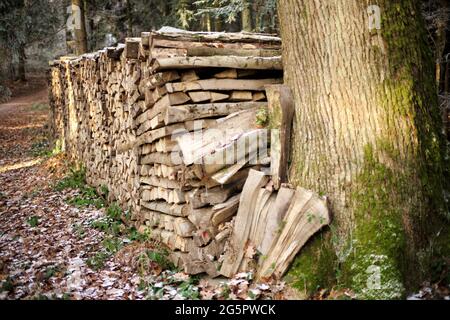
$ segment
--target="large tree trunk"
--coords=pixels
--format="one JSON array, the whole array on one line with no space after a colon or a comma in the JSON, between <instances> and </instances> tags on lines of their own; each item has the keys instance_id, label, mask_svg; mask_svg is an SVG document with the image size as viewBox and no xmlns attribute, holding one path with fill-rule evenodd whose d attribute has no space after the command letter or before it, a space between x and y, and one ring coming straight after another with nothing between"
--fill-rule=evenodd
<instances>
[{"instance_id":1,"label":"large tree trunk","mask_svg":"<svg viewBox=\"0 0 450 320\"><path fill-rule=\"evenodd\" d=\"M76 55L80 55L87 52L87 40L85 23L85 19L84 4L82 0L72 0L72 12L74 20L75 28Z\"/></svg>"},{"instance_id":2,"label":"large tree trunk","mask_svg":"<svg viewBox=\"0 0 450 320\"><path fill-rule=\"evenodd\" d=\"M243 8L241 16L242 18L242 30L245 31L251 32L252 30L252 15L250 3L248 0L244 0L246 1L243 1L244 8Z\"/></svg>"},{"instance_id":3,"label":"large tree trunk","mask_svg":"<svg viewBox=\"0 0 450 320\"><path fill-rule=\"evenodd\" d=\"M26 58L25 45L21 44L19 48L18 57L18 80L25 81L26 81L26 68L25 66L26 62Z\"/></svg>"},{"instance_id":4,"label":"large tree trunk","mask_svg":"<svg viewBox=\"0 0 450 320\"><path fill-rule=\"evenodd\" d=\"M127 33L126 31L127 37L132 37L133 35L133 5L131 0L127 0L126 3L126 11Z\"/></svg>"},{"instance_id":5,"label":"large tree trunk","mask_svg":"<svg viewBox=\"0 0 450 320\"><path fill-rule=\"evenodd\" d=\"M368 29L377 27L376 7L368 10L367 1L353 0L330 0L325 2L310 0L279 0L278 6L284 50L285 81L292 89L296 107L293 132L293 151L290 172L290 182L329 196L335 219L330 231L310 242L296 260L289 274L299 288L315 289L319 286L327 286L337 283L352 288L359 298L399 298L421 278L420 272L426 269L427 259L418 260L419 255L425 257L429 252L422 250L429 242L429 236L443 204L443 182L445 144L441 133L442 125L437 102L433 60L426 44L426 34L417 1L411 0L396 1L388 0L376 1L381 10L381 29ZM370 14L374 19L369 23Z\"/></svg>"}]
</instances>

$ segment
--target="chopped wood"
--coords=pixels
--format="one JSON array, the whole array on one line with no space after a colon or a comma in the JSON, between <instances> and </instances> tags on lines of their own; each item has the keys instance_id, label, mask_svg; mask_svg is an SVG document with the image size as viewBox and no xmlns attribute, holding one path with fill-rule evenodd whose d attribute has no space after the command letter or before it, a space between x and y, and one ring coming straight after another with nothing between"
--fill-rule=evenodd
<instances>
[{"instance_id":1,"label":"chopped wood","mask_svg":"<svg viewBox=\"0 0 450 320\"><path fill-rule=\"evenodd\" d=\"M63 143L68 156L86 167L86 182L97 188L108 186L109 200L117 202L122 209L132 211L131 223L141 232L149 231L152 237L165 244L172 250L174 261L188 273L206 272L212 276L218 276L219 260L231 231L229 222L238 211L239 195L251 169L267 171L271 160L265 153L269 140L257 137L261 130L256 122L256 112L267 107L265 85L282 83L280 39L271 35L244 33L208 33L188 32L171 28L164 28L157 32L142 32L140 38L127 38L126 43L78 57L62 58L51 63L52 130ZM261 215L260 220L265 221L272 213L261 197L257 211ZM271 242L258 234L259 230L250 230L253 238L261 237L260 242ZM194 139L200 133L203 139Z\"/></svg>"},{"instance_id":2,"label":"chopped wood","mask_svg":"<svg viewBox=\"0 0 450 320\"><path fill-rule=\"evenodd\" d=\"M220 272L224 276L230 277L237 273L244 255L244 251L247 245L248 237L250 233L256 204L256 200L258 196L259 189L267 183L268 178L264 173L254 170L250 170L248 178L242 190L238 212L236 217L235 224L231 238L230 246L232 249L226 253Z\"/></svg>"},{"instance_id":3,"label":"chopped wood","mask_svg":"<svg viewBox=\"0 0 450 320\"><path fill-rule=\"evenodd\" d=\"M191 81L199 80L200 79L195 71L196 70L189 70L187 71L181 72L181 80L182 82Z\"/></svg>"},{"instance_id":4,"label":"chopped wood","mask_svg":"<svg viewBox=\"0 0 450 320\"><path fill-rule=\"evenodd\" d=\"M229 91L232 90L239 90L243 89L251 91L263 91L266 84L273 84L282 83L282 79L259 79L255 80L251 79L208 79L206 80L202 80L186 82L181 82L167 83L166 86L167 91L171 93L176 92L198 91L201 90L207 91L208 90L225 90Z\"/></svg>"},{"instance_id":5,"label":"chopped wood","mask_svg":"<svg viewBox=\"0 0 450 320\"><path fill-rule=\"evenodd\" d=\"M217 226L225 222L233 216L234 216L238 209L239 204L240 194L239 194L232 197L225 202L217 205L213 207L213 210L216 210L213 215L212 218L212 222L214 226Z\"/></svg>"},{"instance_id":6,"label":"chopped wood","mask_svg":"<svg viewBox=\"0 0 450 320\"><path fill-rule=\"evenodd\" d=\"M192 47L187 49L187 56L242 56L246 57L250 56L257 57L268 57L281 56L281 50L273 49L245 49L225 48L203 47Z\"/></svg>"},{"instance_id":7,"label":"chopped wood","mask_svg":"<svg viewBox=\"0 0 450 320\"><path fill-rule=\"evenodd\" d=\"M227 68L248 69L271 70L282 70L282 64L281 57L250 57L228 56L216 56L212 57L184 57L162 58L157 58L152 66L153 70L158 71L172 69L206 68L218 67Z\"/></svg>"},{"instance_id":8,"label":"chopped wood","mask_svg":"<svg viewBox=\"0 0 450 320\"><path fill-rule=\"evenodd\" d=\"M224 102L223 103L197 104L175 106L167 108L164 115L164 122L166 125L174 123L211 117L226 116L233 113L247 109L262 108L266 107L268 103L262 102L242 102L238 103Z\"/></svg>"},{"instance_id":9,"label":"chopped wood","mask_svg":"<svg viewBox=\"0 0 450 320\"><path fill-rule=\"evenodd\" d=\"M297 254L309 238L323 227L331 222L331 219L326 198L319 196L313 192L299 187L295 192L288 210L284 219L281 233L276 242L274 242L262 264L257 276L258 279L264 279L272 277L279 279L282 277Z\"/></svg>"},{"instance_id":10,"label":"chopped wood","mask_svg":"<svg viewBox=\"0 0 450 320\"><path fill-rule=\"evenodd\" d=\"M231 93L230 100L231 101L248 101L253 99L253 96L251 91L234 91Z\"/></svg>"},{"instance_id":11,"label":"chopped wood","mask_svg":"<svg viewBox=\"0 0 450 320\"><path fill-rule=\"evenodd\" d=\"M294 112L293 98L289 88L284 85L266 85L266 89L268 101L269 121L269 125L271 129L271 162L272 178L274 182L274 188L278 190L282 183L287 182L288 159L290 152L290 135Z\"/></svg>"}]
</instances>

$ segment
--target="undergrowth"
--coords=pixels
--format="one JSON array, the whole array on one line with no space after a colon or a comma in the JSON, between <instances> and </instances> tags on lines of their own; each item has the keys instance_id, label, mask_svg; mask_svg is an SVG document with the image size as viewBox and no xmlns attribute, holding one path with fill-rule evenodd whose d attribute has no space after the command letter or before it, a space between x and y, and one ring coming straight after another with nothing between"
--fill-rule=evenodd
<instances>
[{"instance_id":1,"label":"undergrowth","mask_svg":"<svg viewBox=\"0 0 450 320\"><path fill-rule=\"evenodd\" d=\"M60 154L62 152L61 143L58 141L56 142L54 147L52 148L50 143L48 139L44 137L44 138L40 137L42 138L39 138L31 145L30 152L33 157L38 157L49 158L56 155Z\"/></svg>"},{"instance_id":2,"label":"undergrowth","mask_svg":"<svg viewBox=\"0 0 450 320\"><path fill-rule=\"evenodd\" d=\"M150 240L150 234L146 233L140 233L130 224L130 211L124 211L116 202L108 203L107 199L109 191L106 186L99 187L99 192L94 188L89 186L86 181L86 171L84 167L78 169L71 167L68 175L53 186L56 191L60 191L68 189L77 190L78 194L67 200L68 203L79 207L87 207L92 206L98 209L104 210L105 214L101 217L90 222L90 227L98 230L104 233L105 237L101 243L101 249L87 259L87 265L96 271L104 267L105 263L115 255L128 244L135 242L139 242L143 243ZM163 248L155 248L151 250L148 249L139 254L138 258L140 273L143 275L156 264L162 270L177 270L168 257L169 252ZM86 231L81 225L73 225L74 234L78 237L84 237ZM187 296L190 289L189 285L185 289Z\"/></svg>"}]
</instances>

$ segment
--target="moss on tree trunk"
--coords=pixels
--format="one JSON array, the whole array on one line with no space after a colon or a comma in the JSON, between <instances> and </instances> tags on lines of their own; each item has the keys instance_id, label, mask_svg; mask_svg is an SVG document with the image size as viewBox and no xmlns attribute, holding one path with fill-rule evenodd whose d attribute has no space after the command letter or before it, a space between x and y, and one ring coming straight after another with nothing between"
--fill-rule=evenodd
<instances>
[{"instance_id":1,"label":"moss on tree trunk","mask_svg":"<svg viewBox=\"0 0 450 320\"><path fill-rule=\"evenodd\" d=\"M333 284L353 289L359 298L400 298L429 274L431 257L430 246L442 224L448 224L448 209L444 197L448 163L445 157L446 148L437 100L432 55L428 48L425 31L417 2L412 0L394 1L378 1L380 16L376 7L367 8L366 1L349 0L345 1L331 0L322 6L317 1L279 0L279 14L284 48L285 80L293 91L296 107L293 135L294 144L289 182L329 195L335 219L327 235L315 238L300 252L289 274L295 286L308 292ZM448 238L448 233L442 232L438 236ZM379 17L380 29L376 28Z\"/></svg>"}]
</instances>

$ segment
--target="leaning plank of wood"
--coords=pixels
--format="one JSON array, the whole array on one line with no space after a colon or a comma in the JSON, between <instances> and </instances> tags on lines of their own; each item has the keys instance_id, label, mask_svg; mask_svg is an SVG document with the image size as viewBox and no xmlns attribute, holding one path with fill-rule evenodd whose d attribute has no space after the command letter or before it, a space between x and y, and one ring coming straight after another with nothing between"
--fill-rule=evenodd
<instances>
[{"instance_id":1,"label":"leaning plank of wood","mask_svg":"<svg viewBox=\"0 0 450 320\"><path fill-rule=\"evenodd\" d=\"M258 239L262 232L263 227L268 209L270 205L270 199L275 200L275 198L271 198L273 192L265 188L262 188L257 191L259 191L258 196L256 200L256 204L250 231L248 238L253 246L256 248L258 247L259 243Z\"/></svg>"},{"instance_id":2,"label":"leaning plank of wood","mask_svg":"<svg viewBox=\"0 0 450 320\"><path fill-rule=\"evenodd\" d=\"M259 190L259 194L257 200L256 199L257 204L253 216L250 233L248 238L248 242L249 248L247 252L256 252L256 248L258 247L262 240L268 213L270 208L272 204L275 200L276 196L272 191L267 188L263 188ZM248 272L256 267L257 262L254 258L253 253L245 254L240 266L239 269L240 272Z\"/></svg>"},{"instance_id":3,"label":"leaning plank of wood","mask_svg":"<svg viewBox=\"0 0 450 320\"><path fill-rule=\"evenodd\" d=\"M281 57L249 57L227 56L214 56L212 57L183 57L165 58L155 59L152 68L155 71L159 71L173 69L184 69L208 67L211 68L215 67L243 69L277 70L281 70L283 69Z\"/></svg>"},{"instance_id":4,"label":"leaning plank of wood","mask_svg":"<svg viewBox=\"0 0 450 320\"><path fill-rule=\"evenodd\" d=\"M287 181L288 158L290 151L290 134L294 113L294 108L292 95L290 89L285 85L266 85L266 90L269 106L268 104L269 118L269 126L271 130L271 164L272 178L274 182L274 187L277 191L281 184Z\"/></svg>"},{"instance_id":5,"label":"leaning plank of wood","mask_svg":"<svg viewBox=\"0 0 450 320\"><path fill-rule=\"evenodd\" d=\"M193 47L187 49L187 56L246 56L246 57L250 56L257 57L270 57L281 56L281 50L273 49L241 49L225 48L203 47Z\"/></svg>"},{"instance_id":6,"label":"leaning plank of wood","mask_svg":"<svg viewBox=\"0 0 450 320\"><path fill-rule=\"evenodd\" d=\"M257 279L264 279L272 277L280 279L286 271L294 258L310 237L324 226L329 224L331 220L326 198L317 195L311 191L299 187L295 192L290 206L283 221L283 228L278 239L272 246L257 275Z\"/></svg>"},{"instance_id":7,"label":"leaning plank of wood","mask_svg":"<svg viewBox=\"0 0 450 320\"><path fill-rule=\"evenodd\" d=\"M263 224L265 230L262 232L263 236L259 246L257 248L260 253L265 257L273 243L277 241L282 227L282 222L287 211L289 207L293 196L294 196L295 190L290 188L285 187L281 187L276 195L276 199L273 203L268 212L266 220Z\"/></svg>"},{"instance_id":8,"label":"leaning plank of wood","mask_svg":"<svg viewBox=\"0 0 450 320\"><path fill-rule=\"evenodd\" d=\"M197 104L184 105L178 106L168 107L164 113L164 121L166 125L174 123L211 117L226 116L232 113L253 108L265 108L268 104L265 102L250 102L228 103Z\"/></svg>"},{"instance_id":9,"label":"leaning plank of wood","mask_svg":"<svg viewBox=\"0 0 450 320\"><path fill-rule=\"evenodd\" d=\"M221 268L220 273L225 276L230 277L237 273L241 264L247 244L256 204L256 200L260 188L267 184L268 178L264 173L254 170L250 170L249 176L245 184L241 195L239 207L230 243L230 249L226 252L224 261Z\"/></svg>"},{"instance_id":10,"label":"leaning plank of wood","mask_svg":"<svg viewBox=\"0 0 450 320\"><path fill-rule=\"evenodd\" d=\"M264 90L265 85L270 84L278 84L283 82L283 80L279 78L275 78L271 79L209 79L185 82L178 82L166 83L165 87L169 93L178 92L183 92L203 90L205 91L212 90L226 91L237 90L260 91Z\"/></svg>"}]
</instances>

